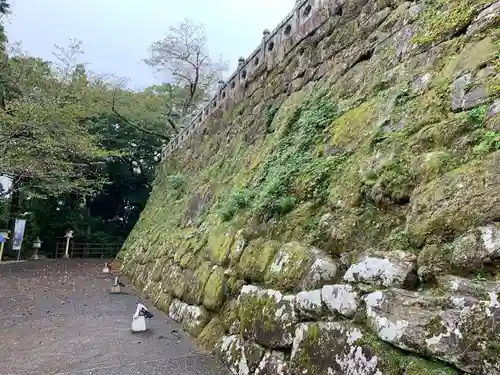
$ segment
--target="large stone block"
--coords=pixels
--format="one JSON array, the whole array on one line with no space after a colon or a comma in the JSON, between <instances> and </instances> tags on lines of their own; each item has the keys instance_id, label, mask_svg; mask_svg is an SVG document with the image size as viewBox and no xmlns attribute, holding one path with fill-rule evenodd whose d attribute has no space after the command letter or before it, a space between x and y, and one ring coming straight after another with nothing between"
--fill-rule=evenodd
<instances>
[{"instance_id":1,"label":"large stone block","mask_svg":"<svg viewBox=\"0 0 500 375\"><path fill-rule=\"evenodd\" d=\"M260 363L265 351L262 347L252 342L246 341L238 335L234 335L230 336L225 336L217 343L215 350L217 355L230 370L235 375L252 375Z\"/></svg>"},{"instance_id":2,"label":"large stone block","mask_svg":"<svg viewBox=\"0 0 500 375\"><path fill-rule=\"evenodd\" d=\"M221 267L216 267L208 279L205 286L203 296L203 304L207 309L212 310L219 310L224 302L226 287L227 277L225 274L225 269Z\"/></svg>"},{"instance_id":3,"label":"large stone block","mask_svg":"<svg viewBox=\"0 0 500 375\"><path fill-rule=\"evenodd\" d=\"M419 276L423 279L428 279L450 271L470 273L482 268L486 265L500 261L500 224L496 223L490 223L482 226L473 228L455 238L452 242L439 245L432 244L427 246L419 253L418 260L419 269L418 270Z\"/></svg>"},{"instance_id":4,"label":"large stone block","mask_svg":"<svg viewBox=\"0 0 500 375\"><path fill-rule=\"evenodd\" d=\"M393 374L416 375L458 375L456 371L449 367L404 354L375 338L370 334L347 322L317 322L313 323L302 323L297 326L290 361L290 374L295 375L313 374L330 375L372 375Z\"/></svg>"},{"instance_id":5,"label":"large stone block","mask_svg":"<svg viewBox=\"0 0 500 375\"><path fill-rule=\"evenodd\" d=\"M268 241L261 239L256 239L258 240L251 241L248 246L244 249L237 267L239 274L243 276L244 280L261 281L268 266L272 260L279 247L279 243L275 241Z\"/></svg>"},{"instance_id":6,"label":"large stone block","mask_svg":"<svg viewBox=\"0 0 500 375\"><path fill-rule=\"evenodd\" d=\"M286 348L292 345L294 329L295 324L299 321L295 309L295 296L291 295L283 295L278 291L267 289L261 289L252 285L247 285L242 288L240 296L238 298L238 315L241 326L241 331L246 338L254 340L258 343L270 348Z\"/></svg>"},{"instance_id":7,"label":"large stone block","mask_svg":"<svg viewBox=\"0 0 500 375\"><path fill-rule=\"evenodd\" d=\"M203 296L206 284L210 277L215 267L211 262L205 260L197 269L193 271L188 269L184 271L186 282L186 287L184 295L183 300L190 304L197 305L201 304L203 300Z\"/></svg>"},{"instance_id":8,"label":"large stone block","mask_svg":"<svg viewBox=\"0 0 500 375\"><path fill-rule=\"evenodd\" d=\"M205 326L197 338L197 343L203 348L210 351L215 351L215 346L226 333L224 324L219 318L215 317Z\"/></svg>"},{"instance_id":9,"label":"large stone block","mask_svg":"<svg viewBox=\"0 0 500 375\"><path fill-rule=\"evenodd\" d=\"M479 160L473 161L454 170L449 172L442 176L417 189L411 197L411 211L407 218L407 226L412 242L419 247L424 244L429 237L449 237L454 233L462 233L475 225L489 223L500 217L500 175L497 170L500 163L500 151L496 151Z\"/></svg>"},{"instance_id":10,"label":"large stone block","mask_svg":"<svg viewBox=\"0 0 500 375\"><path fill-rule=\"evenodd\" d=\"M171 304L169 310L169 317L175 321L182 324L183 329L187 332L194 337L197 337L202 331L205 326L210 320L210 316L208 312L202 307L198 306L189 305L179 300L175 299Z\"/></svg>"},{"instance_id":11,"label":"large stone block","mask_svg":"<svg viewBox=\"0 0 500 375\"><path fill-rule=\"evenodd\" d=\"M295 302L296 306L296 309L301 317L308 318L316 318L320 317L323 313L323 306L321 293L321 289L315 289L317 290L299 292L296 296Z\"/></svg>"},{"instance_id":12,"label":"large stone block","mask_svg":"<svg viewBox=\"0 0 500 375\"><path fill-rule=\"evenodd\" d=\"M416 263L416 258L411 254L398 251L388 254L383 258L369 256L360 262L351 265L344 276L344 281L352 283L362 283L378 285L388 287L394 286L398 287L405 286L412 286L417 282Z\"/></svg>"},{"instance_id":13,"label":"large stone block","mask_svg":"<svg viewBox=\"0 0 500 375\"><path fill-rule=\"evenodd\" d=\"M333 282L337 276L338 264L318 249L311 247L307 247L296 241L284 244L276 254L268 268L265 277L265 283L269 287L284 291L311 289L318 288L327 283Z\"/></svg>"},{"instance_id":14,"label":"large stone block","mask_svg":"<svg viewBox=\"0 0 500 375\"><path fill-rule=\"evenodd\" d=\"M208 237L207 248L208 255L211 261L216 264L223 266L227 264L229 257L230 250L233 243L234 232L223 227L211 230Z\"/></svg>"},{"instance_id":15,"label":"large stone block","mask_svg":"<svg viewBox=\"0 0 500 375\"><path fill-rule=\"evenodd\" d=\"M186 281L184 273L180 266L170 262L169 266L164 268L162 278L163 289L171 294L177 298L181 298L185 292L186 288Z\"/></svg>"},{"instance_id":16,"label":"large stone block","mask_svg":"<svg viewBox=\"0 0 500 375\"><path fill-rule=\"evenodd\" d=\"M267 351L264 355L257 368L255 371L254 375L289 375L289 365L287 361L283 352L273 351Z\"/></svg>"},{"instance_id":17,"label":"large stone block","mask_svg":"<svg viewBox=\"0 0 500 375\"><path fill-rule=\"evenodd\" d=\"M436 297L414 292L400 290L376 291L365 296L367 323L375 332L380 339L400 348L426 356L431 356L452 364L458 368L469 373L480 375L500 375L500 363L498 359L498 348L500 348L500 306L496 293L492 293L489 300L478 300L472 297L463 297L459 295L448 297Z\"/></svg>"},{"instance_id":18,"label":"large stone block","mask_svg":"<svg viewBox=\"0 0 500 375\"><path fill-rule=\"evenodd\" d=\"M343 315L347 317L353 317L357 311L360 304L360 298L358 294L351 285L327 285L322 288L321 293L321 297L323 302L331 312Z\"/></svg>"},{"instance_id":19,"label":"large stone block","mask_svg":"<svg viewBox=\"0 0 500 375\"><path fill-rule=\"evenodd\" d=\"M265 283L271 287L281 290L293 290L304 277L311 262L311 255L308 251L307 247L298 242L291 242L283 245L277 252L267 270L265 277Z\"/></svg>"}]
</instances>

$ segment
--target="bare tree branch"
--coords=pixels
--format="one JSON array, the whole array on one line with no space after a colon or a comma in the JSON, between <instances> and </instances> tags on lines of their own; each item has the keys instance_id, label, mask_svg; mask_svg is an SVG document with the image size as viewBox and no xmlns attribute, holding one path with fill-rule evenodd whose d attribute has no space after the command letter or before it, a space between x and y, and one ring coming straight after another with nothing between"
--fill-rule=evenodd
<instances>
[{"instance_id":1,"label":"bare tree branch","mask_svg":"<svg viewBox=\"0 0 500 375\"><path fill-rule=\"evenodd\" d=\"M227 69L228 64L220 59L216 61L211 59L207 46L207 41L203 25L195 23L186 19L178 25L170 27L168 32L163 39L152 44L150 48L150 58L145 60L148 65L166 73L169 79L173 80L176 85L187 90L187 94L180 104L181 116L185 117L198 108L199 105L210 93Z\"/></svg>"}]
</instances>

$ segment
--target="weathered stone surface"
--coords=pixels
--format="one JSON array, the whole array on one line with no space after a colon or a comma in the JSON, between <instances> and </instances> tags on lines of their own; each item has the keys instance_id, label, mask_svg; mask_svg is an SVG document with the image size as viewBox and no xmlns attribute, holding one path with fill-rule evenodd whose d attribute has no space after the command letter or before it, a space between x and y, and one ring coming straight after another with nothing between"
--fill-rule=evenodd
<instances>
[{"instance_id":1,"label":"weathered stone surface","mask_svg":"<svg viewBox=\"0 0 500 375\"><path fill-rule=\"evenodd\" d=\"M500 216L500 175L497 170L500 163L500 150L487 155L484 159L471 162L445 174L416 190L411 199L411 211L407 219L407 231L415 245L419 246L423 245L428 237L447 234L464 232L472 226L493 221Z\"/></svg>"},{"instance_id":2,"label":"weathered stone surface","mask_svg":"<svg viewBox=\"0 0 500 375\"><path fill-rule=\"evenodd\" d=\"M415 283L416 275L416 258L411 254L398 251L388 254L385 258L371 257L367 257L359 263L354 264L349 268L344 276L344 281L354 283L358 282L383 286L387 287L396 286L410 286Z\"/></svg>"},{"instance_id":3,"label":"weathered stone surface","mask_svg":"<svg viewBox=\"0 0 500 375\"><path fill-rule=\"evenodd\" d=\"M227 278L225 274L225 269L221 267L216 267L208 279L205 286L203 296L203 304L207 309L212 310L218 310L222 305L224 301L226 286L226 282Z\"/></svg>"},{"instance_id":4,"label":"weathered stone surface","mask_svg":"<svg viewBox=\"0 0 500 375\"><path fill-rule=\"evenodd\" d=\"M451 261L454 266L464 268L472 269L480 267L487 261L492 261L500 259L500 223L492 223L471 230L466 234L457 238L451 245Z\"/></svg>"},{"instance_id":5,"label":"weathered stone surface","mask_svg":"<svg viewBox=\"0 0 500 375\"><path fill-rule=\"evenodd\" d=\"M467 74L461 77L460 77L453 82L451 90L451 107L455 112L455 110L471 108L480 103L484 97L485 93L482 87L478 90L468 91L473 79L471 74Z\"/></svg>"},{"instance_id":6,"label":"weathered stone surface","mask_svg":"<svg viewBox=\"0 0 500 375\"><path fill-rule=\"evenodd\" d=\"M497 359L500 340L500 305L495 294L490 300L479 301L474 298L454 297L436 297L399 290L391 290L383 292L379 291L365 296L367 322L376 333L379 338L398 347L423 355L430 355L452 364L464 371L481 375L500 375L500 363Z\"/></svg>"},{"instance_id":7,"label":"weathered stone surface","mask_svg":"<svg viewBox=\"0 0 500 375\"><path fill-rule=\"evenodd\" d=\"M487 113L486 116L485 123L485 127L489 130L493 131L498 132L500 131L500 100L496 100L489 108Z\"/></svg>"},{"instance_id":8,"label":"weathered stone surface","mask_svg":"<svg viewBox=\"0 0 500 375\"><path fill-rule=\"evenodd\" d=\"M201 266L193 272L189 269L184 272L186 281L186 287L184 295L183 300L190 304L197 305L201 304L203 299L203 295L207 282L215 267L210 261L206 261L201 264Z\"/></svg>"},{"instance_id":9,"label":"weathered stone surface","mask_svg":"<svg viewBox=\"0 0 500 375\"><path fill-rule=\"evenodd\" d=\"M491 5L479 13L475 18L467 29L466 35L472 35L481 32L486 29L500 23L500 1L498 1Z\"/></svg>"},{"instance_id":10,"label":"weathered stone surface","mask_svg":"<svg viewBox=\"0 0 500 375\"><path fill-rule=\"evenodd\" d=\"M214 353L216 345L226 333L224 324L219 318L215 317L205 326L197 338L197 343L203 348Z\"/></svg>"},{"instance_id":11,"label":"weathered stone surface","mask_svg":"<svg viewBox=\"0 0 500 375\"><path fill-rule=\"evenodd\" d=\"M291 295L283 295L278 291L268 289L264 289L251 285L245 285L242 289L240 296L238 298L238 314L241 325L241 331L246 338L254 340L258 343L270 348L283 348L290 347L293 341L294 325L298 322L298 318L294 304L295 296Z\"/></svg>"},{"instance_id":12,"label":"weathered stone surface","mask_svg":"<svg viewBox=\"0 0 500 375\"><path fill-rule=\"evenodd\" d=\"M180 266L172 263L164 268L162 276L162 282L164 291L170 292L174 296L178 298L182 298L186 288L186 282L184 273Z\"/></svg>"},{"instance_id":13,"label":"weathered stone surface","mask_svg":"<svg viewBox=\"0 0 500 375\"><path fill-rule=\"evenodd\" d=\"M289 374L289 368L287 360L286 360L283 352L273 351L269 351L264 354L262 359L256 369L254 375L269 375L273 374L280 375L285 375Z\"/></svg>"},{"instance_id":14,"label":"weathered stone surface","mask_svg":"<svg viewBox=\"0 0 500 375\"><path fill-rule=\"evenodd\" d=\"M485 300L495 298L491 296L500 294L500 281L484 281L472 280L458 276L448 275L437 276L438 285L441 289L458 298L465 297L472 297Z\"/></svg>"},{"instance_id":15,"label":"weathered stone surface","mask_svg":"<svg viewBox=\"0 0 500 375\"><path fill-rule=\"evenodd\" d=\"M153 282L158 282L160 281L162 277L163 265L163 261L159 259L158 258L155 262L155 264L151 272L151 278Z\"/></svg>"},{"instance_id":16,"label":"weathered stone surface","mask_svg":"<svg viewBox=\"0 0 500 375\"><path fill-rule=\"evenodd\" d=\"M234 233L222 227L219 229L211 230L209 235L207 244L208 254L211 261L216 264L221 265L226 265L229 255L230 250L233 240Z\"/></svg>"},{"instance_id":17,"label":"weathered stone surface","mask_svg":"<svg viewBox=\"0 0 500 375\"><path fill-rule=\"evenodd\" d=\"M444 272L454 271L465 272L474 272L474 270L479 269L486 265L498 262L500 261L500 223L489 223L489 224L471 229L465 233L457 237L451 242L440 245L432 244L423 248L418 257L418 271L419 277L423 280L431 279L436 276L440 275Z\"/></svg>"},{"instance_id":18,"label":"weathered stone surface","mask_svg":"<svg viewBox=\"0 0 500 375\"><path fill-rule=\"evenodd\" d=\"M235 235L233 242L230 249L229 259L232 266L236 265L239 261L244 249L248 244L248 242L244 235L244 230L238 230Z\"/></svg>"},{"instance_id":19,"label":"weathered stone surface","mask_svg":"<svg viewBox=\"0 0 500 375\"><path fill-rule=\"evenodd\" d=\"M202 307L197 306L189 305L177 299L175 299L171 304L169 310L169 317L175 321L182 324L183 329L187 331L191 336L197 337L203 329L210 319L208 312Z\"/></svg>"},{"instance_id":20,"label":"weathered stone surface","mask_svg":"<svg viewBox=\"0 0 500 375\"><path fill-rule=\"evenodd\" d=\"M324 285L333 283L340 277L339 272L339 264L322 251L315 248L309 248L312 259L309 267L304 277L301 281L300 286L300 290L307 290L320 288Z\"/></svg>"},{"instance_id":21,"label":"weathered stone surface","mask_svg":"<svg viewBox=\"0 0 500 375\"><path fill-rule=\"evenodd\" d=\"M313 323L302 323L297 326L290 362L290 374L295 375L314 374L337 375L371 375L394 374L417 375L440 375L457 374L453 369L437 364L431 363L419 358L404 355L393 348L377 340L367 333L347 322L317 322Z\"/></svg>"},{"instance_id":22,"label":"weathered stone surface","mask_svg":"<svg viewBox=\"0 0 500 375\"><path fill-rule=\"evenodd\" d=\"M272 260L279 247L279 243L275 241L267 241L259 239L250 242L248 246L244 250L237 267L239 272L246 280L259 281L263 279L265 271L268 265Z\"/></svg>"},{"instance_id":23,"label":"weathered stone surface","mask_svg":"<svg viewBox=\"0 0 500 375\"><path fill-rule=\"evenodd\" d=\"M265 352L264 348L254 343L243 340L240 336L236 335L224 336L218 343L215 350L218 356L222 361L230 370L234 375L249 375L253 374L260 362Z\"/></svg>"},{"instance_id":24,"label":"weathered stone surface","mask_svg":"<svg viewBox=\"0 0 500 375\"><path fill-rule=\"evenodd\" d=\"M321 297L324 303L331 312L340 314L349 317L353 317L357 311L360 300L358 294L351 285L326 285L321 290Z\"/></svg>"},{"instance_id":25,"label":"weathered stone surface","mask_svg":"<svg viewBox=\"0 0 500 375\"><path fill-rule=\"evenodd\" d=\"M299 292L296 296L296 309L300 316L307 318L317 318L321 316L323 312L323 306L322 302L321 289L316 290Z\"/></svg>"},{"instance_id":26,"label":"weathered stone surface","mask_svg":"<svg viewBox=\"0 0 500 375\"><path fill-rule=\"evenodd\" d=\"M159 309L166 313L170 312L169 311L170 304L172 303L173 299L173 298L170 294L165 292L161 292L156 303Z\"/></svg>"},{"instance_id":27,"label":"weathered stone surface","mask_svg":"<svg viewBox=\"0 0 500 375\"><path fill-rule=\"evenodd\" d=\"M293 290L306 274L309 264L311 261L311 255L306 247L295 241L295 242L286 243L279 249L267 270L265 277L265 282L267 286L282 290Z\"/></svg>"}]
</instances>

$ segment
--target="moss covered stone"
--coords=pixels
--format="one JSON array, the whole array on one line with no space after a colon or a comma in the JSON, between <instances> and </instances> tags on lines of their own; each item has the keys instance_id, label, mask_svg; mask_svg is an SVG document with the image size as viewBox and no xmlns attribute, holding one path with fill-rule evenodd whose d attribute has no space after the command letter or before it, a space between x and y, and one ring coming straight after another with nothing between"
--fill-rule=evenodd
<instances>
[{"instance_id":1,"label":"moss covered stone","mask_svg":"<svg viewBox=\"0 0 500 375\"><path fill-rule=\"evenodd\" d=\"M151 278L153 281L154 282L158 282L161 280L162 276L163 268L164 264L163 260L159 259L157 259L152 270L151 277Z\"/></svg>"},{"instance_id":2,"label":"moss covered stone","mask_svg":"<svg viewBox=\"0 0 500 375\"><path fill-rule=\"evenodd\" d=\"M480 11L484 5L493 4L494 0L462 0L458 1L450 0L437 0L424 3L424 8L417 24L418 28L412 39L413 43L419 45L433 44L438 43L454 35L467 28L473 19Z\"/></svg>"},{"instance_id":3,"label":"moss covered stone","mask_svg":"<svg viewBox=\"0 0 500 375\"><path fill-rule=\"evenodd\" d=\"M294 296L284 295L277 291L268 289L260 289L254 286L244 286L238 300L238 316L241 323L241 329L244 336L270 348L284 348L292 346L294 327L298 320L298 316L295 310L295 303Z\"/></svg>"},{"instance_id":4,"label":"moss covered stone","mask_svg":"<svg viewBox=\"0 0 500 375\"><path fill-rule=\"evenodd\" d=\"M170 305L173 301L173 297L168 293L164 292L162 292L159 296L156 303L159 309L166 313L170 312L169 311Z\"/></svg>"},{"instance_id":5,"label":"moss covered stone","mask_svg":"<svg viewBox=\"0 0 500 375\"><path fill-rule=\"evenodd\" d=\"M203 304L207 309L212 310L219 310L222 305L224 301L226 288L227 277L225 274L225 269L221 267L216 267L213 271L207 281L204 289L203 298Z\"/></svg>"},{"instance_id":6,"label":"moss covered stone","mask_svg":"<svg viewBox=\"0 0 500 375\"><path fill-rule=\"evenodd\" d=\"M197 343L203 348L211 352L215 352L215 347L216 345L226 333L226 328L223 322L219 318L215 317L205 326L197 338Z\"/></svg>"},{"instance_id":7,"label":"moss covered stone","mask_svg":"<svg viewBox=\"0 0 500 375\"><path fill-rule=\"evenodd\" d=\"M265 284L269 287L284 291L291 290L298 286L308 271L313 261L312 255L305 246L298 242L289 242L291 243L284 244L278 251L269 266L265 275Z\"/></svg>"},{"instance_id":8,"label":"moss covered stone","mask_svg":"<svg viewBox=\"0 0 500 375\"><path fill-rule=\"evenodd\" d=\"M244 230L240 230L235 234L233 242L230 249L229 259L230 263L231 266L235 266L238 263L243 252L248 243Z\"/></svg>"},{"instance_id":9,"label":"moss covered stone","mask_svg":"<svg viewBox=\"0 0 500 375\"><path fill-rule=\"evenodd\" d=\"M320 374L343 375L351 373L351 369L356 368L355 374L376 375L382 374L387 375L413 374L430 375L458 375L458 371L439 363L424 360L405 354L390 346L381 342L370 334L347 322L319 322L315 323L302 323L298 325L290 362L291 375L305 374Z\"/></svg>"},{"instance_id":10,"label":"moss covered stone","mask_svg":"<svg viewBox=\"0 0 500 375\"><path fill-rule=\"evenodd\" d=\"M418 246L423 245L428 237L445 236L450 236L450 234L463 232L475 224L486 223L500 216L500 176L497 172L497 168L500 162L500 150L489 155L483 160L477 160L449 172L439 179L434 180L418 189L411 202L411 211L408 217L408 232L413 242Z\"/></svg>"},{"instance_id":11,"label":"moss covered stone","mask_svg":"<svg viewBox=\"0 0 500 375\"><path fill-rule=\"evenodd\" d=\"M248 246L243 253L238 264L237 269L244 279L258 281L262 280L268 265L272 260L279 247L279 243L275 241L267 241L263 239L258 239L250 242Z\"/></svg>"},{"instance_id":12,"label":"moss covered stone","mask_svg":"<svg viewBox=\"0 0 500 375\"><path fill-rule=\"evenodd\" d=\"M193 271L188 269L183 272L185 276L187 285L184 293L183 300L190 304L197 305L201 304L205 287L215 267L211 262L205 260L200 267Z\"/></svg>"},{"instance_id":13,"label":"moss covered stone","mask_svg":"<svg viewBox=\"0 0 500 375\"><path fill-rule=\"evenodd\" d=\"M380 339L400 348L422 355L430 355L435 358L445 361L466 372L488 375L500 372L500 365L496 359L498 346L498 336L500 332L500 305L494 295L485 300L452 295L448 298L427 293L412 293L400 290L391 290L382 292L378 291L365 296L367 323ZM492 348L487 351L483 348Z\"/></svg>"},{"instance_id":14,"label":"moss covered stone","mask_svg":"<svg viewBox=\"0 0 500 375\"><path fill-rule=\"evenodd\" d=\"M221 320L225 325L230 333L231 334L240 334L240 324L238 314L238 303L237 299L230 299L232 300L227 300L219 312L219 316Z\"/></svg>"},{"instance_id":15,"label":"moss covered stone","mask_svg":"<svg viewBox=\"0 0 500 375\"><path fill-rule=\"evenodd\" d=\"M216 264L221 265L226 265L228 260L230 250L233 242L234 234L232 231L224 227L211 229L208 238L207 247L208 255L211 261Z\"/></svg>"},{"instance_id":16,"label":"moss covered stone","mask_svg":"<svg viewBox=\"0 0 500 375\"><path fill-rule=\"evenodd\" d=\"M174 264L172 262L168 268L164 270L162 277L163 288L177 298L181 298L185 292L187 285L185 276L183 271L180 266Z\"/></svg>"},{"instance_id":17,"label":"moss covered stone","mask_svg":"<svg viewBox=\"0 0 500 375\"><path fill-rule=\"evenodd\" d=\"M230 369L231 373L244 375L253 374L261 360L265 352L264 348L252 342L246 341L237 335L223 336L217 344L215 350L216 354L229 369Z\"/></svg>"},{"instance_id":18,"label":"moss covered stone","mask_svg":"<svg viewBox=\"0 0 500 375\"><path fill-rule=\"evenodd\" d=\"M169 310L169 317L175 321L182 324L183 329L187 331L191 336L196 337L201 333L203 329L210 320L210 314L202 307L187 304L175 298L170 305Z\"/></svg>"},{"instance_id":19,"label":"moss covered stone","mask_svg":"<svg viewBox=\"0 0 500 375\"><path fill-rule=\"evenodd\" d=\"M226 284L226 289L225 291L228 298L237 297L240 293L242 287L246 284L245 281L240 279L236 276L230 276L227 281Z\"/></svg>"}]
</instances>

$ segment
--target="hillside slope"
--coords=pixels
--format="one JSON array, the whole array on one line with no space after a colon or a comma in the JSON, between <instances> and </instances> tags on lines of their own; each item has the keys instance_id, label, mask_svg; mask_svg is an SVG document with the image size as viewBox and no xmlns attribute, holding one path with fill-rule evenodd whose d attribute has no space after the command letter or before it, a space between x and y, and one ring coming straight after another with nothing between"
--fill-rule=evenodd
<instances>
[{"instance_id":1,"label":"hillside slope","mask_svg":"<svg viewBox=\"0 0 500 375\"><path fill-rule=\"evenodd\" d=\"M123 270L145 294L177 321L204 346L214 350L235 374L322 374L335 375L500 374L500 266L500 2L492 0L444 0L407 2L399 0L349 0L321 2L329 12L325 23L301 41L275 67L262 69L248 79L244 99L214 112L207 121L162 163L149 203L118 256Z\"/></svg>"}]
</instances>

